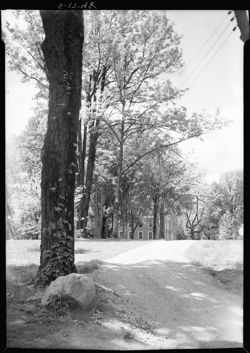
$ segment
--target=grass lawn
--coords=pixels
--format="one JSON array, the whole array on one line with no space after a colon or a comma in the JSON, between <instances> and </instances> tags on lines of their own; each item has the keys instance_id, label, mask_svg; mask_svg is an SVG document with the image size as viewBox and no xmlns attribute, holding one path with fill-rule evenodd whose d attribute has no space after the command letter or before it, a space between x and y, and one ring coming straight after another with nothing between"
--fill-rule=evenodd
<instances>
[{"instance_id":1,"label":"grass lawn","mask_svg":"<svg viewBox=\"0 0 250 353\"><path fill-rule=\"evenodd\" d=\"M189 261L195 265L201 266L205 268L205 270L213 276L229 290L241 296L243 295L243 240L223 240L219 241L213 240L205 240L203 241L196 241L186 252L186 256Z\"/></svg>"},{"instance_id":2,"label":"grass lawn","mask_svg":"<svg viewBox=\"0 0 250 353\"><path fill-rule=\"evenodd\" d=\"M108 240L79 240L75 242L75 263L79 262L92 260L96 259L102 261L112 257L118 255L123 252L128 251L132 249L140 246L149 243L149 241L133 240L122 240L116 241L106 239ZM7 240L6 243L6 259L7 265L24 265L35 264L39 265L40 259L40 240Z\"/></svg>"},{"instance_id":3,"label":"grass lawn","mask_svg":"<svg viewBox=\"0 0 250 353\"><path fill-rule=\"evenodd\" d=\"M214 240L203 240L201 241L196 241L187 249L186 254L187 259L194 264L200 265L204 267L212 268L217 270L227 268L242 268L243 264L243 240L220 240L222 241Z\"/></svg>"}]
</instances>

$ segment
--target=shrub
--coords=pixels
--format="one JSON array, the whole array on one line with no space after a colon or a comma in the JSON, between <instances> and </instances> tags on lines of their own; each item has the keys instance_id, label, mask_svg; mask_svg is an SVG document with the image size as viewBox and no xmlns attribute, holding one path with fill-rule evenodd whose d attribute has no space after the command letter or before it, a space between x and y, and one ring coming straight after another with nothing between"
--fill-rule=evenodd
<instances>
[{"instance_id":1,"label":"shrub","mask_svg":"<svg viewBox=\"0 0 250 353\"><path fill-rule=\"evenodd\" d=\"M237 239L239 236L238 228L236 220L234 218L229 211L226 211L221 218L219 224L219 230L218 239Z\"/></svg>"},{"instance_id":2,"label":"shrub","mask_svg":"<svg viewBox=\"0 0 250 353\"><path fill-rule=\"evenodd\" d=\"M176 236L177 241L178 240L182 240L187 239L187 237L183 229L178 229Z\"/></svg>"},{"instance_id":3,"label":"shrub","mask_svg":"<svg viewBox=\"0 0 250 353\"><path fill-rule=\"evenodd\" d=\"M38 239L39 237L40 231L37 224L31 223L27 223L21 226L17 229L17 235L19 239Z\"/></svg>"}]
</instances>

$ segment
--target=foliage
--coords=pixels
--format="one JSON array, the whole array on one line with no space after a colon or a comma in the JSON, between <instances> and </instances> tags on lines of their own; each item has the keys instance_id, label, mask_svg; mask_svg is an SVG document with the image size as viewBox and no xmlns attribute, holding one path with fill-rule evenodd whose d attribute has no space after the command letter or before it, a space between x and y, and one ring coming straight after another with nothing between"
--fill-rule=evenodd
<instances>
[{"instance_id":1,"label":"foliage","mask_svg":"<svg viewBox=\"0 0 250 353\"><path fill-rule=\"evenodd\" d=\"M27 223L27 222L23 225L22 225L16 229L16 237L19 239L38 239L40 234L40 222L38 223Z\"/></svg>"},{"instance_id":2,"label":"foliage","mask_svg":"<svg viewBox=\"0 0 250 353\"><path fill-rule=\"evenodd\" d=\"M115 11L97 11L84 11L84 40L82 82L82 110L77 147L79 174L85 168L83 183L76 189L75 208L80 215L80 199L89 191L91 206L87 217L89 221L88 228L91 232L96 225L95 218L105 213L109 223L115 212L115 194L118 195L118 213L119 221L128 222L132 220L137 224L141 216L152 211L152 200L156 198L163 201L165 214L174 209L180 211L185 206L196 217L194 203L191 199L185 204L183 196L189 193L194 196L198 193L189 191L195 178L192 176L193 168L184 163L177 147L179 143L191 138L197 138L208 132L223 126L219 111L215 115L189 113L186 108L178 105L178 99L186 92L173 86L169 78L174 71L182 67L182 52L179 45L181 39L168 19L165 11ZM25 131L15 142L15 153L10 143L7 148L11 152L14 163L8 163L8 179L11 209L18 225L24 221L38 220L40 216L40 186L41 162L40 155L47 123L48 74L41 46L44 36L41 20L38 11L28 10L13 10L12 13L14 20L8 22L3 30L9 69L20 73L24 82L33 81L36 85L36 110ZM211 197L203 196L209 206L205 207L202 214L202 220L196 228L207 230L210 234L219 227L219 221L230 203L230 195L226 196L224 188L214 187ZM87 165L91 156L87 158L94 135L96 152L92 162L94 166L93 181L86 192ZM81 159L83 126L87 128L86 157ZM233 212L239 223L242 222L242 207L238 206ZM102 189L104 206L100 203Z\"/></svg>"},{"instance_id":3,"label":"foliage","mask_svg":"<svg viewBox=\"0 0 250 353\"><path fill-rule=\"evenodd\" d=\"M6 171L7 185L9 204L12 211L12 218L15 226L23 228L25 222L32 223L34 227L37 227L37 223L39 220L41 211L40 198L40 185L41 163L41 150L43 143L44 136L46 128L46 120L45 118L46 110L42 104L39 104L34 111L34 114L28 122L27 126L20 136L13 136L8 139L6 145L7 152L6 157ZM18 236L22 236L21 228L19 234ZM25 230L23 234L25 236Z\"/></svg>"},{"instance_id":4,"label":"foliage","mask_svg":"<svg viewBox=\"0 0 250 353\"><path fill-rule=\"evenodd\" d=\"M38 95L47 97L48 91L47 72L43 54L41 48L41 46L44 36L41 20L38 11L30 10L12 10L10 14L10 21L6 21L6 25L4 28L3 34L8 62L8 67L10 70L18 72L21 76L23 82L34 81L38 89Z\"/></svg>"},{"instance_id":5,"label":"foliage","mask_svg":"<svg viewBox=\"0 0 250 353\"><path fill-rule=\"evenodd\" d=\"M239 227L237 226L237 222L236 220L232 215L228 209L222 216L219 222L219 228L218 239L237 239L239 236L239 231L238 233Z\"/></svg>"},{"instance_id":6,"label":"foliage","mask_svg":"<svg viewBox=\"0 0 250 353\"><path fill-rule=\"evenodd\" d=\"M205 215L205 219L206 225L205 230L210 238L234 239L239 237L239 229L243 222L243 174L241 170L235 170L223 174L218 182L211 185L210 195L207 199L207 205Z\"/></svg>"},{"instance_id":7,"label":"foliage","mask_svg":"<svg viewBox=\"0 0 250 353\"><path fill-rule=\"evenodd\" d=\"M3 29L3 36L5 44L8 69L16 72L20 74L23 82L35 82L34 91L36 95L36 105L33 111L33 115L30 119L24 131L17 137L12 137L7 143L7 185L9 202L13 215L13 222L17 227L21 227L18 235L25 235L25 231L20 231L25 228L24 222L31 222L33 227L37 227L37 223L39 219L41 210L40 201L40 183L41 163L40 154L46 127L47 114L46 101L48 94L48 89L46 71L41 45L44 36L40 17L38 11L28 10L7 10L7 20Z\"/></svg>"},{"instance_id":8,"label":"foliage","mask_svg":"<svg viewBox=\"0 0 250 353\"><path fill-rule=\"evenodd\" d=\"M45 250L42 255L47 265L42 268L39 275L39 283L46 285L60 276L64 276L68 274L72 273L72 270L74 262L74 257L71 251L71 244L72 238L68 235L62 237L60 233L57 236L57 241L53 243L50 250Z\"/></svg>"}]
</instances>

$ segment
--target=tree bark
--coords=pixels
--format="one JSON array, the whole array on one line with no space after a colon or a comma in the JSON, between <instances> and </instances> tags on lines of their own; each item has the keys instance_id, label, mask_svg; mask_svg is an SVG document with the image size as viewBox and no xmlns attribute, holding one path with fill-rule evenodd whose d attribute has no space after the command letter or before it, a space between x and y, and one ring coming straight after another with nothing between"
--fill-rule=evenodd
<instances>
[{"instance_id":1,"label":"tree bark","mask_svg":"<svg viewBox=\"0 0 250 353\"><path fill-rule=\"evenodd\" d=\"M160 212L160 222L159 237L160 239L164 239L165 237L165 221L164 216L165 212L164 211L164 202L163 197L161 201Z\"/></svg>"},{"instance_id":2,"label":"tree bark","mask_svg":"<svg viewBox=\"0 0 250 353\"><path fill-rule=\"evenodd\" d=\"M156 239L157 223L158 207L159 202L159 198L157 197L156 196L153 200L153 239Z\"/></svg>"},{"instance_id":3,"label":"tree bark","mask_svg":"<svg viewBox=\"0 0 250 353\"><path fill-rule=\"evenodd\" d=\"M84 127L82 140L82 144L81 159L80 157L81 161L80 167L81 165L80 174L80 184L82 185L83 189L83 194L80 203L80 221L81 219L80 225L82 225L82 221L84 217L84 195L83 197L85 190L85 163L86 157L87 139L87 123L84 123ZM80 226L80 229L82 229L82 226Z\"/></svg>"},{"instance_id":4,"label":"tree bark","mask_svg":"<svg viewBox=\"0 0 250 353\"><path fill-rule=\"evenodd\" d=\"M93 181L93 175L95 164L97 145L100 134L99 130L98 130L100 122L100 118L97 116L90 126L91 132L90 131L89 143L88 158L86 174L86 182L83 181L83 196L81 204L81 212L83 220L83 233L87 236L87 228L90 199ZM93 84L93 91L88 93L88 103L91 104L92 95L94 97L94 101L96 101L96 96L97 84L99 73L101 76L101 86L100 90L102 94L105 88L107 68L104 65L102 72L100 73L94 71L93 76L94 83ZM87 130L84 131L85 142L87 138ZM83 149L86 155L86 143Z\"/></svg>"},{"instance_id":5,"label":"tree bark","mask_svg":"<svg viewBox=\"0 0 250 353\"><path fill-rule=\"evenodd\" d=\"M8 239L12 238L14 239L16 235L16 231L11 217L11 213L9 205L7 200L6 207L6 220L7 218L6 227L6 235Z\"/></svg>"},{"instance_id":6,"label":"tree bark","mask_svg":"<svg viewBox=\"0 0 250 353\"><path fill-rule=\"evenodd\" d=\"M120 204L120 189L121 179L123 164L123 158L124 138L124 125L125 121L124 112L124 106L123 104L122 115L121 132L120 137L119 156L118 161L117 176L115 192L114 210L113 223L113 235L116 239L117 238L119 237L118 232L119 210Z\"/></svg>"},{"instance_id":7,"label":"tree bark","mask_svg":"<svg viewBox=\"0 0 250 353\"><path fill-rule=\"evenodd\" d=\"M82 152L82 142L81 125L81 121L79 118L77 126L78 127L77 136L78 153L77 157L78 165L78 173L76 179L76 185L79 186L81 185L82 166L82 162L81 158Z\"/></svg>"},{"instance_id":8,"label":"tree bark","mask_svg":"<svg viewBox=\"0 0 250 353\"><path fill-rule=\"evenodd\" d=\"M37 278L48 283L61 275L65 275L76 271L74 263L74 193L75 189L76 153L79 112L81 103L83 26L83 11L40 10L45 36L42 46L49 79L49 101L48 124L42 151L41 196L42 209L41 220L41 248L40 265Z\"/></svg>"},{"instance_id":9,"label":"tree bark","mask_svg":"<svg viewBox=\"0 0 250 353\"><path fill-rule=\"evenodd\" d=\"M98 142L99 133L97 129L99 124L99 120L97 120L96 123L95 131L90 134L89 143L88 160L87 164L86 181L85 185L83 185L84 189L83 191L82 208L83 228L83 232L85 236L87 235L87 231L88 215L90 199L93 181L92 182L95 163L96 156L97 140Z\"/></svg>"}]
</instances>

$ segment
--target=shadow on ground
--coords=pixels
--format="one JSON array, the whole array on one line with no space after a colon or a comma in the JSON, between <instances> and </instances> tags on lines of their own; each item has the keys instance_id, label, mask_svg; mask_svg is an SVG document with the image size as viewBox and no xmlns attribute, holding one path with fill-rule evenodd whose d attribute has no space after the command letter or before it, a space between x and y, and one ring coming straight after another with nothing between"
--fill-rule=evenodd
<instances>
[{"instance_id":1,"label":"shadow on ground","mask_svg":"<svg viewBox=\"0 0 250 353\"><path fill-rule=\"evenodd\" d=\"M200 267L182 262L152 260L133 264L123 264L95 261L77 263L78 273L86 273L104 288L97 288L97 299L93 308L89 313L74 312L70 311L52 312L41 307L42 291L31 286L26 286L25 282L30 281L36 274L38 266L33 264L26 266L7 266L7 329L8 347L29 348L118 349L130 350L139 349L216 348L242 347L242 297L228 287L228 283L220 283L215 276ZM236 275L242 278L242 272ZM112 290L106 292L105 287Z\"/></svg>"},{"instance_id":2,"label":"shadow on ground","mask_svg":"<svg viewBox=\"0 0 250 353\"><path fill-rule=\"evenodd\" d=\"M128 316L133 323L132 319L137 313L137 322L139 317L144 322L149 323L152 335L151 343L159 348L167 348L232 347L242 347L242 298L239 291L233 293L228 286L220 282L201 267L181 262L152 260L133 264L121 264L109 262L104 262L99 271L96 272L96 280L113 289L117 294L110 305L118 316L126 322ZM236 275L242 278L242 272Z\"/></svg>"}]
</instances>

